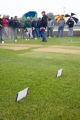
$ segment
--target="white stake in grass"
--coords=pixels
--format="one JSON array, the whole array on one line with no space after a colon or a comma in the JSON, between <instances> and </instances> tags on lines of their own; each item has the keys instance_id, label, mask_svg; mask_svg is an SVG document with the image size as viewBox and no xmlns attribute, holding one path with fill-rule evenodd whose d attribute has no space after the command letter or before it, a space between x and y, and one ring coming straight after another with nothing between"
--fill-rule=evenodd
<instances>
[{"instance_id":1,"label":"white stake in grass","mask_svg":"<svg viewBox=\"0 0 80 120\"><path fill-rule=\"evenodd\" d=\"M18 93L16 99L17 103L18 102L27 96L28 92L28 89L30 88L27 88L19 92Z\"/></svg>"},{"instance_id":2,"label":"white stake in grass","mask_svg":"<svg viewBox=\"0 0 80 120\"><path fill-rule=\"evenodd\" d=\"M59 69L57 73L56 77L60 77L62 74L63 69Z\"/></svg>"}]
</instances>

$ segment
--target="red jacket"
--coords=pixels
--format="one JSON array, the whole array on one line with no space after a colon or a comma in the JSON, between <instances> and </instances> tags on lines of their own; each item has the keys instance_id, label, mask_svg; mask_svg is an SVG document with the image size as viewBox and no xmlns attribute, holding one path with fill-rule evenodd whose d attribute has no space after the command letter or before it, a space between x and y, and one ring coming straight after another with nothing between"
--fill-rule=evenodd
<instances>
[{"instance_id":1,"label":"red jacket","mask_svg":"<svg viewBox=\"0 0 80 120\"><path fill-rule=\"evenodd\" d=\"M8 21L6 18L2 18L3 22L3 26L6 27L9 22Z\"/></svg>"}]
</instances>

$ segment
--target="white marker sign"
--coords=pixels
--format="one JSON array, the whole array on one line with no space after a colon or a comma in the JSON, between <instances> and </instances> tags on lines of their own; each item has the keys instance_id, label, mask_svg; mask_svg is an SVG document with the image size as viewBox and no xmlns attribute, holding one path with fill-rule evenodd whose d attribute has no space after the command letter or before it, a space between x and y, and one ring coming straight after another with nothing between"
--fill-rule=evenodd
<instances>
[{"instance_id":1,"label":"white marker sign","mask_svg":"<svg viewBox=\"0 0 80 120\"><path fill-rule=\"evenodd\" d=\"M28 88L27 88L23 90L19 92L18 92L16 100L17 102L26 97L28 92Z\"/></svg>"},{"instance_id":2,"label":"white marker sign","mask_svg":"<svg viewBox=\"0 0 80 120\"><path fill-rule=\"evenodd\" d=\"M60 77L62 74L63 69L59 69L57 73L57 77Z\"/></svg>"},{"instance_id":3,"label":"white marker sign","mask_svg":"<svg viewBox=\"0 0 80 120\"><path fill-rule=\"evenodd\" d=\"M2 41L2 44L4 44L4 41Z\"/></svg>"}]
</instances>

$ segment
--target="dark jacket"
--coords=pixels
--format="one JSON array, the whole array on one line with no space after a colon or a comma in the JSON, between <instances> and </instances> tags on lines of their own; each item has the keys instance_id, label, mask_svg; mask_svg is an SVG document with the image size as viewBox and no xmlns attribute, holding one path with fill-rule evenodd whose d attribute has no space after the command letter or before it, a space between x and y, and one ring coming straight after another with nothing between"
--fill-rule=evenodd
<instances>
[{"instance_id":1,"label":"dark jacket","mask_svg":"<svg viewBox=\"0 0 80 120\"><path fill-rule=\"evenodd\" d=\"M32 21L32 27L37 28L37 21Z\"/></svg>"},{"instance_id":2,"label":"dark jacket","mask_svg":"<svg viewBox=\"0 0 80 120\"><path fill-rule=\"evenodd\" d=\"M41 23L41 27L45 27L46 29L47 25L47 20L48 18L45 14L42 18Z\"/></svg>"},{"instance_id":3,"label":"dark jacket","mask_svg":"<svg viewBox=\"0 0 80 120\"><path fill-rule=\"evenodd\" d=\"M31 28L32 26L32 25L31 21L25 21L25 26L24 24L25 28Z\"/></svg>"},{"instance_id":4,"label":"dark jacket","mask_svg":"<svg viewBox=\"0 0 80 120\"><path fill-rule=\"evenodd\" d=\"M10 27L14 28L14 20L10 20L9 24L9 28Z\"/></svg>"},{"instance_id":5,"label":"dark jacket","mask_svg":"<svg viewBox=\"0 0 80 120\"><path fill-rule=\"evenodd\" d=\"M14 28L19 28L20 24L18 20L14 20Z\"/></svg>"},{"instance_id":6,"label":"dark jacket","mask_svg":"<svg viewBox=\"0 0 80 120\"><path fill-rule=\"evenodd\" d=\"M40 28L41 26L41 21L39 19L37 22L37 28Z\"/></svg>"},{"instance_id":7,"label":"dark jacket","mask_svg":"<svg viewBox=\"0 0 80 120\"><path fill-rule=\"evenodd\" d=\"M67 24L69 28L70 28L74 26L74 21L70 20L68 20Z\"/></svg>"},{"instance_id":8,"label":"dark jacket","mask_svg":"<svg viewBox=\"0 0 80 120\"><path fill-rule=\"evenodd\" d=\"M20 26L18 27L22 28L25 28L25 21L24 20L20 20Z\"/></svg>"},{"instance_id":9,"label":"dark jacket","mask_svg":"<svg viewBox=\"0 0 80 120\"><path fill-rule=\"evenodd\" d=\"M0 31L3 27L3 21L0 17Z\"/></svg>"}]
</instances>

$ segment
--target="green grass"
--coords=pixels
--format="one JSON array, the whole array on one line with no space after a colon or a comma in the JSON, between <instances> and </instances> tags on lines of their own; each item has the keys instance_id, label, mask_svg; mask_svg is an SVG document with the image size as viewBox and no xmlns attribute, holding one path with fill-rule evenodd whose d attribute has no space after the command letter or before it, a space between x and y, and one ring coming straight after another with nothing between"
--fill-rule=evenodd
<instances>
[{"instance_id":1,"label":"green grass","mask_svg":"<svg viewBox=\"0 0 80 120\"><path fill-rule=\"evenodd\" d=\"M57 53L33 52L32 50L34 49L16 51L4 49L0 49L0 120L80 120L80 55L69 54ZM70 43L70 38L61 38L57 39L57 38L50 39L49 38L47 43L43 43L39 40L23 41L24 44L41 44L45 46L46 45L57 45L80 46L80 38L78 37L72 37L73 41L71 42ZM17 93L28 86L29 88L29 96L28 96L19 102L19 103L15 102ZM56 74L58 69L61 69L59 68L63 68L63 73L61 77L60 78L56 78ZM22 40L19 39L18 43L22 44ZM12 41L7 41L7 43L11 42Z\"/></svg>"},{"instance_id":2,"label":"green grass","mask_svg":"<svg viewBox=\"0 0 80 120\"><path fill-rule=\"evenodd\" d=\"M18 40L16 44L33 44L46 45L63 45L67 46L65 45L72 46L80 46L80 37L67 37L59 38L55 37L53 38L49 38L51 39L47 38L48 43L47 41L46 43L42 42L42 40L40 39L36 40L32 39L28 41L27 41L24 39L17 38L19 39L16 40ZM5 43L15 43L15 41L13 40L6 40Z\"/></svg>"}]
</instances>

